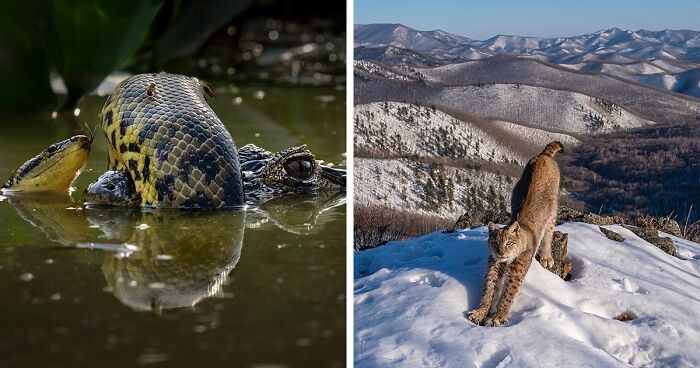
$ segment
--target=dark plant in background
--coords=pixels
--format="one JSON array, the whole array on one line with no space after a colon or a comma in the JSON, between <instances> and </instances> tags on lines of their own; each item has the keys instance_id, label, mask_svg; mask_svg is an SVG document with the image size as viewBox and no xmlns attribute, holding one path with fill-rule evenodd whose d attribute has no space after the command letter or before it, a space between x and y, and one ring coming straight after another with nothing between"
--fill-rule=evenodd
<instances>
[{"instance_id":1,"label":"dark plant in background","mask_svg":"<svg viewBox=\"0 0 700 368\"><path fill-rule=\"evenodd\" d=\"M117 0L54 0L48 1L29 0L8 4L0 18L0 111L24 111L54 107L56 100L50 85L50 71L52 66L61 75L67 88L68 95L60 110L72 110L81 96L95 89L108 74L119 68L141 71L158 71L171 59L191 54L200 48L212 34L249 6L253 0L146 0L133 2Z\"/></svg>"},{"instance_id":2,"label":"dark plant in background","mask_svg":"<svg viewBox=\"0 0 700 368\"><path fill-rule=\"evenodd\" d=\"M53 0L47 36L49 56L65 83L69 95L63 105L62 110L73 109L80 97L96 88L109 73L122 66L136 50L144 39L152 21L163 4L163 0L148 0L133 2L121 1Z\"/></svg>"}]
</instances>

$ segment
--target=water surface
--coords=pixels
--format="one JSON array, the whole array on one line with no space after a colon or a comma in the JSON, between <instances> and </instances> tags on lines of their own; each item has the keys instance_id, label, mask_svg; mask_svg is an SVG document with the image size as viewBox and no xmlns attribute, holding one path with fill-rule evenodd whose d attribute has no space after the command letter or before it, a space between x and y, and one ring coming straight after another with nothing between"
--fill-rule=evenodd
<instances>
[{"instance_id":1,"label":"water surface","mask_svg":"<svg viewBox=\"0 0 700 368\"><path fill-rule=\"evenodd\" d=\"M105 137L99 131L91 157L71 196L0 197L0 367L129 366L157 366L330 367L345 365L345 195L294 196L275 199L239 212L128 211L121 209L84 209L79 202L81 191L106 169ZM272 151L306 143L319 159L344 169L345 160L345 118L344 91L330 88L236 88L216 85L217 98L210 103L232 134L238 146L251 142ZM3 116L3 131L0 135L0 180L4 180L18 166L50 144L86 130L81 125L97 126L104 97L90 96L81 103L78 119L51 118L50 113Z\"/></svg>"}]
</instances>

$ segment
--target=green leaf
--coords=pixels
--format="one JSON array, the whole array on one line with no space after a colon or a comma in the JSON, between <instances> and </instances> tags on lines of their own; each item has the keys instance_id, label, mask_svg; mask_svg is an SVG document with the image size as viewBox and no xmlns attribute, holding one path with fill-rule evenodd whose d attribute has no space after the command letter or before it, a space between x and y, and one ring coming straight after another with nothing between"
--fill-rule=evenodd
<instances>
[{"instance_id":1,"label":"green leaf","mask_svg":"<svg viewBox=\"0 0 700 368\"><path fill-rule=\"evenodd\" d=\"M96 88L107 75L121 66L132 53L139 47L145 36L153 19L163 4L163 0L124 1L114 0L91 1L87 0L52 0L52 20L48 36L48 47L51 58L65 82L69 95L64 109L71 109L78 98Z\"/></svg>"},{"instance_id":2,"label":"green leaf","mask_svg":"<svg viewBox=\"0 0 700 368\"><path fill-rule=\"evenodd\" d=\"M192 53L202 46L213 33L249 6L252 0L193 0L185 2L180 11L176 12L175 18L162 36L158 40L156 46L157 60L158 66L163 66L168 60Z\"/></svg>"},{"instance_id":3,"label":"green leaf","mask_svg":"<svg viewBox=\"0 0 700 368\"><path fill-rule=\"evenodd\" d=\"M55 104L55 97L51 89L49 78L50 63L45 48L42 36L48 23L49 13L39 0L26 0L7 3L0 14L0 111L26 111L53 108Z\"/></svg>"}]
</instances>

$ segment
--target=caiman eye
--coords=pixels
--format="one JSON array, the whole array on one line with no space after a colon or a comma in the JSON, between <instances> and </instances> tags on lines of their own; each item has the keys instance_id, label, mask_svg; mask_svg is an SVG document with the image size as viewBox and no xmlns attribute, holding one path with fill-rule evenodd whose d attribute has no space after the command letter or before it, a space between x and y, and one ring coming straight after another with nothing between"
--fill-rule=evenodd
<instances>
[{"instance_id":1,"label":"caiman eye","mask_svg":"<svg viewBox=\"0 0 700 368\"><path fill-rule=\"evenodd\" d=\"M57 148L55 145L52 145L48 147L47 150L48 153L52 153L56 152Z\"/></svg>"},{"instance_id":2,"label":"caiman eye","mask_svg":"<svg viewBox=\"0 0 700 368\"><path fill-rule=\"evenodd\" d=\"M284 168L287 174L295 178L303 180L309 178L313 173L312 164L307 160L292 160L294 161L289 161L284 164Z\"/></svg>"}]
</instances>

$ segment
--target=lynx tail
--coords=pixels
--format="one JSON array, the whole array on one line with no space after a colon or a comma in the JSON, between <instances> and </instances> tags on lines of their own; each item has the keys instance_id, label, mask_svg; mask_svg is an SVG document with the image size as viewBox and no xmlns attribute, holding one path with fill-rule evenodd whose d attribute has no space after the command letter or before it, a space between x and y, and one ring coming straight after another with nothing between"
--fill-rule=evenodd
<instances>
[{"instance_id":1,"label":"lynx tail","mask_svg":"<svg viewBox=\"0 0 700 368\"><path fill-rule=\"evenodd\" d=\"M548 143L541 154L546 155L552 157L558 152L564 152L563 145L558 141L553 141L549 143Z\"/></svg>"}]
</instances>

